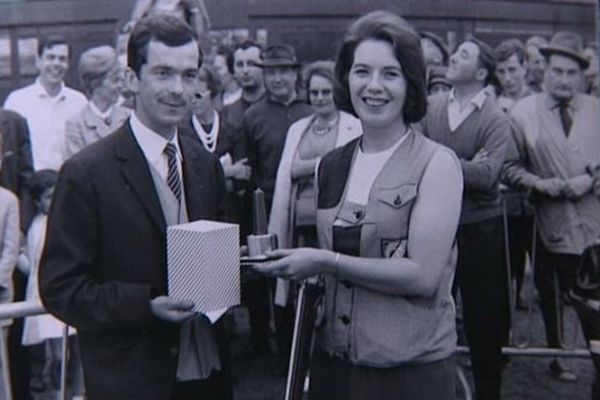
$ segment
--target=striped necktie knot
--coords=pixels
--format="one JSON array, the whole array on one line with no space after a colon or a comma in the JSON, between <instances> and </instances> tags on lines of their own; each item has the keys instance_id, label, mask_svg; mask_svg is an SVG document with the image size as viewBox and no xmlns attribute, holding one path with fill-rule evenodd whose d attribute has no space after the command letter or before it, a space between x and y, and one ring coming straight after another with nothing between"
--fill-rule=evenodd
<instances>
[{"instance_id":1,"label":"striped necktie knot","mask_svg":"<svg viewBox=\"0 0 600 400\"><path fill-rule=\"evenodd\" d=\"M180 203L181 201L181 193L182 191L181 182L177 166L177 150L175 146L171 141L165 147L164 152L167 157L168 164L168 168L167 183L172 192L175 196Z\"/></svg>"}]
</instances>

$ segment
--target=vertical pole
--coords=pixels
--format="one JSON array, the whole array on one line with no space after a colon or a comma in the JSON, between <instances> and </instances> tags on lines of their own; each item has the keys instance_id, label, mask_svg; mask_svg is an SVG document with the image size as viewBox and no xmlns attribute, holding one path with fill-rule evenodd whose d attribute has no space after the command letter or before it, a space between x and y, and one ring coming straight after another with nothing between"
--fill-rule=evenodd
<instances>
[{"instance_id":1,"label":"vertical pole","mask_svg":"<svg viewBox=\"0 0 600 400\"><path fill-rule=\"evenodd\" d=\"M505 266L507 277L507 289L508 313L510 324L508 336L508 342L512 344L513 338L513 334L512 327L514 326L513 321L513 317L514 315L513 310L515 303L515 296L513 296L512 279L512 269L510 253L510 244L508 220L506 202L504 192L501 196L502 216L504 239Z\"/></svg>"},{"instance_id":2,"label":"vertical pole","mask_svg":"<svg viewBox=\"0 0 600 400\"><path fill-rule=\"evenodd\" d=\"M12 391L10 377L10 368L8 352L8 326L1 328L2 330L0 337L1 342L0 345L0 352L2 372L2 377L4 385L5 393L5 400L12 400Z\"/></svg>"},{"instance_id":3,"label":"vertical pole","mask_svg":"<svg viewBox=\"0 0 600 400\"><path fill-rule=\"evenodd\" d=\"M67 372L67 365L68 361L67 359L68 353L67 348L68 350L68 331L69 327L65 324L63 327L62 337L62 341L61 358L62 358L61 367L60 388L59 397L60 400L66 400Z\"/></svg>"}]
</instances>

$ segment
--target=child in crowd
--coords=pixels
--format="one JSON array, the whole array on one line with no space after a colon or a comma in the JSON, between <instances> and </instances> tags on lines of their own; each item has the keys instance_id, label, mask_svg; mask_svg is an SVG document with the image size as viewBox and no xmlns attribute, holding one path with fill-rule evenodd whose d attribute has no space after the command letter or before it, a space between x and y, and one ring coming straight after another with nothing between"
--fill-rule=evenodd
<instances>
[{"instance_id":1,"label":"child in crowd","mask_svg":"<svg viewBox=\"0 0 600 400\"><path fill-rule=\"evenodd\" d=\"M20 238L19 221L19 210L18 201L15 195L7 189L0 187L0 304L8 303L13 300L12 274L18 258ZM2 340L7 341L8 329L12 321L11 319L0 320L0 325L2 328ZM0 132L0 172L1 170L3 155L2 148L2 135Z\"/></svg>"},{"instance_id":2,"label":"child in crowd","mask_svg":"<svg viewBox=\"0 0 600 400\"><path fill-rule=\"evenodd\" d=\"M47 387L44 377L49 375L50 384L53 389L58 389L60 384L61 347L64 324L53 316L49 314L25 317L22 341L23 345L30 346L33 357L31 390L42 391ZM26 291L26 301L33 302L40 302L38 279L38 272L42 251L44 246L48 214L58 176L57 171L46 169L35 173L31 182L31 191L37 210L37 214L33 220L27 234L25 251L19 259L19 268L29 276ZM72 336L69 340L70 352L70 366L69 370L74 372L71 376L74 393L82 390L76 386L82 386L78 352L73 343ZM75 334L75 330L70 330L69 335Z\"/></svg>"}]
</instances>

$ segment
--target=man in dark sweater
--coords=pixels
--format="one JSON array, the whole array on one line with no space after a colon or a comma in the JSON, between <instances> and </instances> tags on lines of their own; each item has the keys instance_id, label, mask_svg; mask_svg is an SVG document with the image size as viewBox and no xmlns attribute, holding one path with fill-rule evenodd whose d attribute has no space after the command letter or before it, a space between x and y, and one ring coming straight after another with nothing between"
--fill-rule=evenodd
<instances>
[{"instance_id":1,"label":"man in dark sweater","mask_svg":"<svg viewBox=\"0 0 600 400\"><path fill-rule=\"evenodd\" d=\"M297 89L299 64L296 59L294 50L291 46L280 44L268 46L261 54L264 82L267 91L267 95L247 110L244 115L244 125L253 180L256 186L264 191L267 209L267 215L269 215L273 196L275 180L288 129L292 123L312 113L310 106L299 96Z\"/></svg>"},{"instance_id":2,"label":"man in dark sweater","mask_svg":"<svg viewBox=\"0 0 600 400\"><path fill-rule=\"evenodd\" d=\"M280 44L273 44L264 49L261 54L261 63L265 87L267 92L265 96L246 110L244 114L244 129L249 161L252 171L252 182L254 187L262 189L265 195L266 211L269 216L272 203L276 176L287 133L290 125L301 118L308 116L312 111L311 107L299 96L297 89L299 67L294 50L291 46ZM285 369L290 349L293 326L293 310L290 302L286 307L276 306L274 310L275 323L281 369ZM254 348L258 351L263 350L260 345ZM261 343L255 340L255 344Z\"/></svg>"},{"instance_id":3,"label":"man in dark sweater","mask_svg":"<svg viewBox=\"0 0 600 400\"><path fill-rule=\"evenodd\" d=\"M235 47L232 54L233 74L242 90L241 97L235 102L224 107L222 117L235 132L235 140L244 141L243 146L245 150L245 137L243 133L243 121L245 111L254 104L264 98L266 91L264 86L260 55L262 50L262 45L247 39ZM243 275L241 293L242 303L248 310L251 332L251 349L240 356L249 357L267 352L269 347L268 338L270 311L270 297L266 278L253 275L249 276ZM237 182L236 188L242 197L239 220L242 245L246 243L246 236L252 232L251 192L245 182Z\"/></svg>"},{"instance_id":4,"label":"man in dark sweater","mask_svg":"<svg viewBox=\"0 0 600 400\"><path fill-rule=\"evenodd\" d=\"M457 280L462 299L465 335L470 348L477 400L500 399L502 364L501 348L507 339L509 320L506 285L507 281L503 263L501 205L499 187L499 174L504 160L510 126L507 117L487 91L486 87L493 78L496 64L493 49L475 38L463 42L451 57L447 77L454 87L448 94L443 94L430 98L428 113L422 122L423 131L428 137L453 149L460 160L464 176L463 208L457 237L459 253L457 269Z\"/></svg>"},{"instance_id":5,"label":"man in dark sweater","mask_svg":"<svg viewBox=\"0 0 600 400\"><path fill-rule=\"evenodd\" d=\"M263 98L266 92L264 87L260 56L262 49L261 45L250 40L246 40L234 48L232 55L233 75L242 90L241 97L233 103L224 107L223 112L223 116L233 127L240 128L243 122L243 116L245 111L251 106Z\"/></svg>"}]
</instances>

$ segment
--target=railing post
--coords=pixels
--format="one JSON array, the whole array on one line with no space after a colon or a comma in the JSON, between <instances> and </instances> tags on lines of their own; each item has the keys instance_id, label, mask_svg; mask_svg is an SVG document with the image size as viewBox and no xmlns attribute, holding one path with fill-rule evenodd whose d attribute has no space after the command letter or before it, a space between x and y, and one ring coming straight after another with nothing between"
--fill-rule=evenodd
<instances>
[{"instance_id":1,"label":"railing post","mask_svg":"<svg viewBox=\"0 0 600 400\"><path fill-rule=\"evenodd\" d=\"M5 392L5 400L12 400L12 392L10 376L10 366L8 352L8 326L6 327L1 327L2 331L0 335L0 353L2 372L2 376Z\"/></svg>"},{"instance_id":2,"label":"railing post","mask_svg":"<svg viewBox=\"0 0 600 400\"><path fill-rule=\"evenodd\" d=\"M67 396L66 397L67 379L67 368L68 358L67 360L68 352L68 334L69 326L65 324L63 327L62 338L62 342L61 355L62 359L61 366L60 387L59 400L66 400Z\"/></svg>"}]
</instances>

